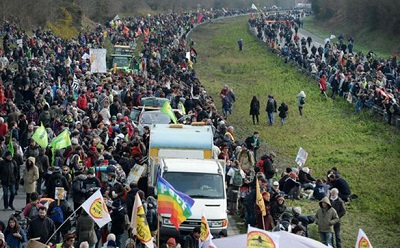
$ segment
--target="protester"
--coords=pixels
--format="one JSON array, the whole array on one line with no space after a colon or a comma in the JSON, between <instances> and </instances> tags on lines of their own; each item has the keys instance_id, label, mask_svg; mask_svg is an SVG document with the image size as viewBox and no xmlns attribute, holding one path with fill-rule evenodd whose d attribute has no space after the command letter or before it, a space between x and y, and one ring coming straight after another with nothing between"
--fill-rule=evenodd
<instances>
[{"instance_id":1,"label":"protester","mask_svg":"<svg viewBox=\"0 0 400 248\"><path fill-rule=\"evenodd\" d=\"M266 108L267 116L268 120L268 124L271 126L273 125L274 121L274 113L277 112L277 103L273 96L271 94L269 95L268 96Z\"/></svg>"},{"instance_id":2,"label":"protester","mask_svg":"<svg viewBox=\"0 0 400 248\"><path fill-rule=\"evenodd\" d=\"M252 117L253 125L255 125L256 124L255 120L257 120L257 126L259 124L260 104L260 103L256 96L253 96L253 97L250 104L250 114Z\"/></svg>"},{"instance_id":3,"label":"protester","mask_svg":"<svg viewBox=\"0 0 400 248\"><path fill-rule=\"evenodd\" d=\"M14 205L13 207L15 192L15 185L18 171L17 170L17 165L15 161L12 156L12 154L10 151L6 151L4 156L3 161L0 162L0 177L3 190L3 195L4 211L7 211L9 207L13 210L15 210ZM10 195L7 193L10 192Z\"/></svg>"},{"instance_id":4,"label":"protester","mask_svg":"<svg viewBox=\"0 0 400 248\"><path fill-rule=\"evenodd\" d=\"M228 196L229 194L228 201L228 208L229 214L235 215L238 211L238 206L239 192L240 188L243 184L244 178L245 180L246 175L242 169L237 161L236 160L230 168L227 174L226 179L228 186Z\"/></svg>"},{"instance_id":5,"label":"protester","mask_svg":"<svg viewBox=\"0 0 400 248\"><path fill-rule=\"evenodd\" d=\"M85 212L87 211L83 211L77 220L76 231L78 243L83 243L81 242L87 241L88 243L88 248L93 248L95 247L98 240L96 234L96 230L95 232L96 227L95 223L91 217Z\"/></svg>"},{"instance_id":6,"label":"protester","mask_svg":"<svg viewBox=\"0 0 400 248\"><path fill-rule=\"evenodd\" d=\"M282 102L280 106L278 107L279 115L280 119L281 117L281 124L283 125L285 124L289 109L287 104L284 102Z\"/></svg>"},{"instance_id":7,"label":"protester","mask_svg":"<svg viewBox=\"0 0 400 248\"><path fill-rule=\"evenodd\" d=\"M183 248L199 248L200 229L200 228L201 227L195 227L192 232L192 233L186 236L185 235L184 242Z\"/></svg>"},{"instance_id":8,"label":"protester","mask_svg":"<svg viewBox=\"0 0 400 248\"><path fill-rule=\"evenodd\" d=\"M7 245L11 248L21 248L23 243L27 242L27 238L25 232L20 226L16 217L11 217L8 222L8 224L4 233L5 239L7 243Z\"/></svg>"},{"instance_id":9,"label":"protester","mask_svg":"<svg viewBox=\"0 0 400 248\"><path fill-rule=\"evenodd\" d=\"M26 193L26 204L30 203L32 193L36 192L36 182L39 178L39 172L38 168L35 164L35 158L33 157L29 157L26 162L26 168L25 168L23 180L24 184L24 189Z\"/></svg>"},{"instance_id":10,"label":"protester","mask_svg":"<svg viewBox=\"0 0 400 248\"><path fill-rule=\"evenodd\" d=\"M296 96L297 100L297 104L300 116L304 115L303 114L303 107L305 103L306 95L304 92L305 91L300 91L300 93Z\"/></svg>"},{"instance_id":11,"label":"protester","mask_svg":"<svg viewBox=\"0 0 400 248\"><path fill-rule=\"evenodd\" d=\"M335 224L334 225L334 237L332 237L332 241L331 240L332 245L335 244L333 247L337 248L341 248L341 220L344 215L345 215L346 211L343 200L338 196L339 191L335 188L334 188L330 190L330 201L331 205L336 211L338 215L339 219L339 221ZM333 241L334 239L335 241L334 243Z\"/></svg>"},{"instance_id":12,"label":"protester","mask_svg":"<svg viewBox=\"0 0 400 248\"><path fill-rule=\"evenodd\" d=\"M316 223L318 227L318 233L319 231L321 241L323 244L333 246L332 241L333 226L339 221L339 218L335 209L333 208L332 207L328 197L324 197L319 203L320 207L317 211L316 216Z\"/></svg>"},{"instance_id":13,"label":"protester","mask_svg":"<svg viewBox=\"0 0 400 248\"><path fill-rule=\"evenodd\" d=\"M47 212L47 211L46 207L42 206L39 207L38 217L33 219L30 223L29 228L27 233L28 239L39 238L39 241L46 244L46 242L50 239L49 245L54 244L55 244L56 237L55 236L51 237L55 232L56 229L54 223L50 218L46 216Z\"/></svg>"}]
</instances>

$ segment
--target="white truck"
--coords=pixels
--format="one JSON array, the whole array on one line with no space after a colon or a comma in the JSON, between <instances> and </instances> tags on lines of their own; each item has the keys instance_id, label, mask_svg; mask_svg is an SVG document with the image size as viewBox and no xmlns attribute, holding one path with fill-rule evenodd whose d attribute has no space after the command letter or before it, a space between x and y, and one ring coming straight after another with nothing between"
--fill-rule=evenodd
<instances>
[{"instance_id":1,"label":"white truck","mask_svg":"<svg viewBox=\"0 0 400 248\"><path fill-rule=\"evenodd\" d=\"M184 193L194 199L194 204L191 210L193 215L181 224L178 231L170 221L170 216L166 215L161 216L161 223L160 230L161 236L168 237L178 237L189 234L195 226L200 226L202 214L204 213L209 223L210 230L213 236L218 236L220 232L224 230L227 234L228 219L227 214L227 202L224 167L219 161L215 160L189 159L161 158L159 162L162 177L168 181L175 189Z\"/></svg>"},{"instance_id":2,"label":"white truck","mask_svg":"<svg viewBox=\"0 0 400 248\"><path fill-rule=\"evenodd\" d=\"M227 200L225 180L225 165L224 161L212 160L213 138L213 133L210 126L196 124L191 126L187 125L155 125L151 128L150 139L150 146L148 170L147 172L149 193L156 193L157 175L160 175L165 179L177 190L189 195L195 202L192 208L192 216L182 223L178 231L172 224L169 219L170 216L162 215L160 230L162 237L178 237L190 233L195 226L199 226L203 212L208 220L211 232L214 236L218 235L221 231L227 231L228 222L227 211Z\"/></svg>"}]
</instances>

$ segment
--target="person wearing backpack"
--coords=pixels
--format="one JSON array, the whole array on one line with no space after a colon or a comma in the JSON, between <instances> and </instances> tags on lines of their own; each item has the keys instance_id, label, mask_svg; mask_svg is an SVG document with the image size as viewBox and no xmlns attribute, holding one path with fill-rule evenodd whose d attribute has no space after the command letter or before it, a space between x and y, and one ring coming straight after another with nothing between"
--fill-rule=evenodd
<instances>
[{"instance_id":1,"label":"person wearing backpack","mask_svg":"<svg viewBox=\"0 0 400 248\"><path fill-rule=\"evenodd\" d=\"M149 227L151 233L154 234L157 232L158 226L158 222L157 224L158 219L157 208L157 200L152 196L148 196L146 200L146 207L147 205L146 212L146 219L148 223Z\"/></svg>"},{"instance_id":2,"label":"person wearing backpack","mask_svg":"<svg viewBox=\"0 0 400 248\"><path fill-rule=\"evenodd\" d=\"M242 169L237 161L234 161L233 164L229 170L227 174L228 190L228 208L229 214L233 214L237 213L238 209L239 188L242 186L244 178L246 177L246 175Z\"/></svg>"},{"instance_id":3,"label":"person wearing backpack","mask_svg":"<svg viewBox=\"0 0 400 248\"><path fill-rule=\"evenodd\" d=\"M277 103L273 96L270 94L268 97L266 109L267 114L268 118L268 123L271 127L273 125L274 121L274 113L277 112Z\"/></svg>"},{"instance_id":4,"label":"person wearing backpack","mask_svg":"<svg viewBox=\"0 0 400 248\"><path fill-rule=\"evenodd\" d=\"M47 195L50 199L51 198L55 199L55 188L58 187L63 187L65 192L69 193L69 185L67 179L62 175L62 171L60 167L54 167L54 171L50 177L46 186L47 190Z\"/></svg>"},{"instance_id":5,"label":"person wearing backpack","mask_svg":"<svg viewBox=\"0 0 400 248\"><path fill-rule=\"evenodd\" d=\"M28 221L29 222L38 216L39 208L39 207L43 205L39 202L39 197L38 193L34 192L31 194L30 195L30 203L29 203L25 206L23 214Z\"/></svg>"},{"instance_id":6,"label":"person wearing backpack","mask_svg":"<svg viewBox=\"0 0 400 248\"><path fill-rule=\"evenodd\" d=\"M48 213L51 220L54 222L56 229L60 227L63 222L74 212L70 203L64 199L60 199L62 200L56 200L49 204ZM60 241L60 238L67 234L70 229L72 227L70 218L57 232L55 236L57 237L55 238L57 243Z\"/></svg>"},{"instance_id":7,"label":"person wearing backpack","mask_svg":"<svg viewBox=\"0 0 400 248\"><path fill-rule=\"evenodd\" d=\"M303 112L302 114L303 107L305 103L306 97L306 95L304 91L299 91L301 92L297 95L296 99L297 97L297 104L299 111L300 116L302 116Z\"/></svg>"}]
</instances>

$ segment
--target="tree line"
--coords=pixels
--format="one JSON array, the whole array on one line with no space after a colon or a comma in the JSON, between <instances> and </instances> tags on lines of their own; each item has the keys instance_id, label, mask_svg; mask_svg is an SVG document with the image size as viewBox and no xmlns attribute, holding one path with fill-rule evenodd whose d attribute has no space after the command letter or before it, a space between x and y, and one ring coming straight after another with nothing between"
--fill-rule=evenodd
<instances>
[{"instance_id":1,"label":"tree line","mask_svg":"<svg viewBox=\"0 0 400 248\"><path fill-rule=\"evenodd\" d=\"M380 30L397 35L400 31L400 7L400 1L386 0L375 1L373 0L338 0L334 1L328 0L312 0L312 9L317 19L324 21L334 21L351 24L354 30L362 28L368 28L371 30Z\"/></svg>"}]
</instances>

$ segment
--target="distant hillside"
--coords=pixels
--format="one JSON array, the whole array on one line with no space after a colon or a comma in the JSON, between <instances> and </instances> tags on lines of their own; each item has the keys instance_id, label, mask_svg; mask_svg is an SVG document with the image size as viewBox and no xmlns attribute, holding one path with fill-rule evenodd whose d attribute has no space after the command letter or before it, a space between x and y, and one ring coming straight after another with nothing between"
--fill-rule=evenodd
<instances>
[{"instance_id":1,"label":"distant hillside","mask_svg":"<svg viewBox=\"0 0 400 248\"><path fill-rule=\"evenodd\" d=\"M26 30L30 30L39 26L49 28L63 30L61 33L65 34L64 30L67 29L74 33L82 27L82 20L90 20L97 23L104 23L112 19L115 15L126 16L133 16L162 13L163 12L179 12L185 10L208 9L212 8L217 9L226 8L224 9L235 8L240 9L249 8L253 3L259 7L276 5L280 7L294 7L296 0L290 0L283 1L275 0L193 0L189 1L185 0L165 0L163 1L155 0L85 0L81 1L73 0L1 0L0 5L0 17L3 21L8 20L16 23Z\"/></svg>"}]
</instances>

